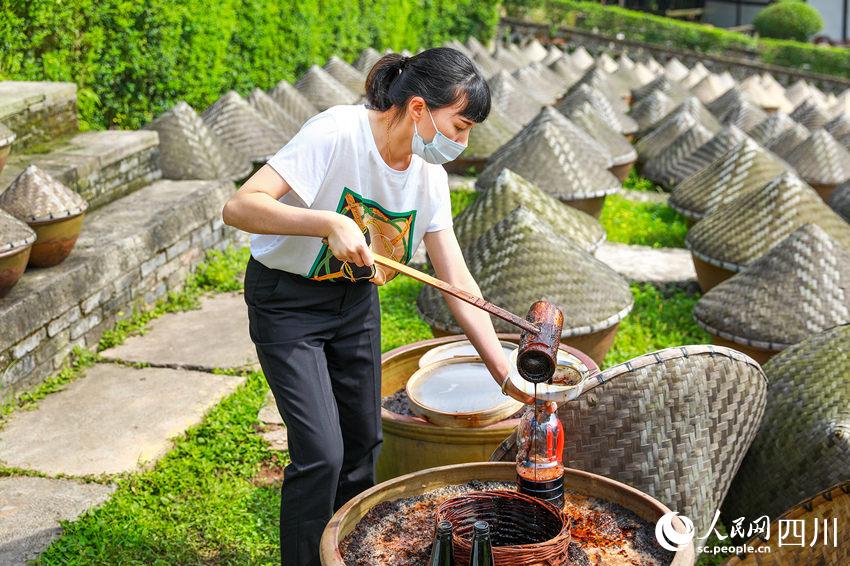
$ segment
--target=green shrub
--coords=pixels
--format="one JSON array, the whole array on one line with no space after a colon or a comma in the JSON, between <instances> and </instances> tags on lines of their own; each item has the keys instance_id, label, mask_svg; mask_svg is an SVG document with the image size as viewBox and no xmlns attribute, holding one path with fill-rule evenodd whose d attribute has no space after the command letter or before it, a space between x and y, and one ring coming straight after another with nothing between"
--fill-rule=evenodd
<instances>
[{"instance_id":1,"label":"green shrub","mask_svg":"<svg viewBox=\"0 0 850 566\"><path fill-rule=\"evenodd\" d=\"M421 47L436 45L450 38L466 39L470 34L485 39L491 37L498 19L498 5L476 0L301 0L293 3L276 0L223 0L211 3L203 0L129 2L125 0L32 0L6 3L0 9L0 79L70 81L77 83L80 95L79 116L83 128L139 128L181 99L201 111L230 88L246 95L253 87L269 88L282 79L293 80L314 63L322 64L333 53L351 62L364 47L416 50Z\"/></svg>"},{"instance_id":2,"label":"green shrub","mask_svg":"<svg viewBox=\"0 0 850 566\"><path fill-rule=\"evenodd\" d=\"M761 36L778 39L796 40L802 42L808 41L810 37L823 29L824 23L820 13L814 8L805 3L798 1L781 1L765 8L758 13L753 21L753 26Z\"/></svg>"}]
</instances>

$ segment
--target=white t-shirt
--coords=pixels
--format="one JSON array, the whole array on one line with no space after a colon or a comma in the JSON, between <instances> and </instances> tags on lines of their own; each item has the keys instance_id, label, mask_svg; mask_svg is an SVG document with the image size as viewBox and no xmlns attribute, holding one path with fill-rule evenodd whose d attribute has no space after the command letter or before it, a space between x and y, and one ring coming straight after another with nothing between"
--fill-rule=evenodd
<instances>
[{"instance_id":1,"label":"white t-shirt","mask_svg":"<svg viewBox=\"0 0 850 566\"><path fill-rule=\"evenodd\" d=\"M399 171L388 166L379 153L364 105L341 105L332 107L308 120L294 137L267 162L293 188L279 200L285 204L323 210L332 210L353 218L364 231L374 252L406 264L418 247L425 233L452 227L451 208L447 174L441 165L430 164L414 154L407 170ZM342 277L369 278L369 270L337 261L319 237L283 235L251 234L252 256L268 267L282 270L319 280L338 279ZM397 272L375 265L385 280L391 279Z\"/></svg>"}]
</instances>

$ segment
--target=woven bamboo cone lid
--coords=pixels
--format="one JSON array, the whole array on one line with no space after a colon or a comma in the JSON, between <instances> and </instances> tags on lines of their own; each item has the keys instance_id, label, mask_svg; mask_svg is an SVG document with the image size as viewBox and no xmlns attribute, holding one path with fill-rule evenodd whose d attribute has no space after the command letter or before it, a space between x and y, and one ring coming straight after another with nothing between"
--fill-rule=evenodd
<instances>
[{"instance_id":1,"label":"woven bamboo cone lid","mask_svg":"<svg viewBox=\"0 0 850 566\"><path fill-rule=\"evenodd\" d=\"M464 256L484 298L512 312L525 313L536 300L547 300L560 307L566 315L562 338L592 334L615 326L632 310L633 300L628 281L584 250L582 244L556 234L546 222L524 207L517 207L464 250ZM462 330L454 320L441 293L426 285L418 297L417 306L425 321L438 331L456 334ZM507 322L493 318L497 332L512 332L516 329Z\"/></svg>"},{"instance_id":2,"label":"woven bamboo cone lid","mask_svg":"<svg viewBox=\"0 0 850 566\"><path fill-rule=\"evenodd\" d=\"M764 367L770 386L764 419L744 463L736 476L722 509L724 521L743 516L753 518L763 515L773 518L801 501L850 478L850 395L850 325L843 325L818 334L786 349L772 358Z\"/></svg>"},{"instance_id":3,"label":"woven bamboo cone lid","mask_svg":"<svg viewBox=\"0 0 850 566\"><path fill-rule=\"evenodd\" d=\"M66 186L35 165L30 165L20 173L0 196L0 207L21 221L31 225L67 219L83 214L88 208L88 203L83 197Z\"/></svg>"},{"instance_id":4,"label":"woven bamboo cone lid","mask_svg":"<svg viewBox=\"0 0 850 566\"><path fill-rule=\"evenodd\" d=\"M563 201L577 201L601 197L618 192L620 188L619 182L607 169L612 165L610 155L585 132L573 124L565 116L548 106L534 121L511 141L493 155L485 168L478 177L477 185L480 189L492 186L503 169L508 168L535 184L547 193Z\"/></svg>"},{"instance_id":5,"label":"woven bamboo cone lid","mask_svg":"<svg viewBox=\"0 0 850 566\"><path fill-rule=\"evenodd\" d=\"M366 89L365 85L366 75L335 55L332 55L323 67L330 75L356 95L362 96L366 94Z\"/></svg>"},{"instance_id":6,"label":"woven bamboo cone lid","mask_svg":"<svg viewBox=\"0 0 850 566\"><path fill-rule=\"evenodd\" d=\"M672 81L679 82L685 79L689 73L689 69L677 58L673 56L664 67L664 73L667 78Z\"/></svg>"},{"instance_id":7,"label":"woven bamboo cone lid","mask_svg":"<svg viewBox=\"0 0 850 566\"><path fill-rule=\"evenodd\" d=\"M21 250L29 246L35 242L36 238L35 232L24 222L16 218L4 210L0 208L0 257L5 257Z\"/></svg>"},{"instance_id":8,"label":"woven bamboo cone lid","mask_svg":"<svg viewBox=\"0 0 850 566\"><path fill-rule=\"evenodd\" d=\"M672 171L699 148L710 140L713 136L709 130L697 122L690 128L674 140L659 154L646 162L642 171L644 176L664 186L670 186L663 182L670 178Z\"/></svg>"},{"instance_id":9,"label":"woven bamboo cone lid","mask_svg":"<svg viewBox=\"0 0 850 566\"><path fill-rule=\"evenodd\" d=\"M686 244L694 256L711 265L736 273L757 259L801 226L808 223L817 224L846 250L850 250L850 227L820 199L817 193L794 174L787 171L764 186L729 203L721 206L694 226L686 236Z\"/></svg>"},{"instance_id":10,"label":"woven bamboo cone lid","mask_svg":"<svg viewBox=\"0 0 850 566\"><path fill-rule=\"evenodd\" d=\"M567 96L571 94L577 88L582 85L595 89L601 93L619 113L625 113L628 109L626 98L629 94L629 89L619 81L615 80L610 74L601 69L598 65L595 65L584 72L581 78L568 91Z\"/></svg>"},{"instance_id":11,"label":"woven bamboo cone lid","mask_svg":"<svg viewBox=\"0 0 850 566\"><path fill-rule=\"evenodd\" d=\"M251 173L252 167L251 158L237 149L226 145L203 121L193 108L182 100L144 128L158 132L159 138L159 164L164 178L177 180L198 179L224 179L236 181L245 178Z\"/></svg>"},{"instance_id":12,"label":"woven bamboo cone lid","mask_svg":"<svg viewBox=\"0 0 850 566\"><path fill-rule=\"evenodd\" d=\"M698 97L703 104L707 104L713 101L725 93L730 88L717 74L709 73L700 80L691 90L692 94Z\"/></svg>"},{"instance_id":13,"label":"woven bamboo cone lid","mask_svg":"<svg viewBox=\"0 0 850 566\"><path fill-rule=\"evenodd\" d=\"M302 125L310 118L319 112L312 104L309 100L302 95L293 85L283 79L268 93L287 114L291 116Z\"/></svg>"},{"instance_id":14,"label":"woven bamboo cone lid","mask_svg":"<svg viewBox=\"0 0 850 566\"><path fill-rule=\"evenodd\" d=\"M734 125L747 133L752 130L767 118L768 114L750 100L742 99L740 103L729 108L724 112L717 116L721 123L727 125Z\"/></svg>"},{"instance_id":15,"label":"woven bamboo cone lid","mask_svg":"<svg viewBox=\"0 0 850 566\"><path fill-rule=\"evenodd\" d=\"M487 160L501 147L510 141L522 128L521 124L516 123L505 115L498 106L493 106L486 120L472 128L469 135L467 146L459 158L444 165L447 171L462 174L467 173L468 169L473 166L479 172L485 165Z\"/></svg>"},{"instance_id":16,"label":"woven bamboo cone lid","mask_svg":"<svg viewBox=\"0 0 850 566\"><path fill-rule=\"evenodd\" d=\"M513 120L521 124L526 124L535 118L543 105L526 91L525 87L521 85L505 70L501 70L487 80L491 93L491 98L494 106L499 107L505 116L510 116Z\"/></svg>"},{"instance_id":17,"label":"woven bamboo cone lid","mask_svg":"<svg viewBox=\"0 0 850 566\"><path fill-rule=\"evenodd\" d=\"M361 51L353 66L359 71L365 75L367 75L376 62L382 57L381 53L371 47L367 47Z\"/></svg>"},{"instance_id":18,"label":"woven bamboo cone lid","mask_svg":"<svg viewBox=\"0 0 850 566\"><path fill-rule=\"evenodd\" d=\"M749 132L749 136L755 141L761 145L766 146L773 141L786 130L797 124L788 115L781 111L777 111L768 115L769 116Z\"/></svg>"},{"instance_id":19,"label":"woven bamboo cone lid","mask_svg":"<svg viewBox=\"0 0 850 566\"><path fill-rule=\"evenodd\" d=\"M694 345L666 349L644 355L605 370L596 377L596 384L575 401L562 404L557 411L566 431L564 453L565 465L599 474L628 484L649 494L691 519L700 534L706 532L758 428L764 409L768 383L760 366L750 358L733 349L704 345ZM490 460L507 461L515 459L515 433L495 451ZM610 451L618 446L616 458ZM687 450L678 449L677 445L687 445Z\"/></svg>"},{"instance_id":20,"label":"woven bamboo cone lid","mask_svg":"<svg viewBox=\"0 0 850 566\"><path fill-rule=\"evenodd\" d=\"M554 84L540 76L538 72L529 65L526 65L514 71L511 75L520 85L528 85L533 88L526 88L527 93L542 105L552 104L564 89L559 85Z\"/></svg>"},{"instance_id":21,"label":"woven bamboo cone lid","mask_svg":"<svg viewBox=\"0 0 850 566\"><path fill-rule=\"evenodd\" d=\"M626 135L636 132L638 128L636 121L614 107L602 92L586 84L578 84L573 86L567 95L555 105L556 109L565 114L569 114L571 110L586 103L590 104L599 115L611 128L620 133Z\"/></svg>"},{"instance_id":22,"label":"woven bamboo cone lid","mask_svg":"<svg viewBox=\"0 0 850 566\"><path fill-rule=\"evenodd\" d=\"M579 126L605 148L611 156L613 166L619 166L634 163L637 159L637 153L632 145L623 135L611 128L608 124L596 111L589 102L585 102L580 105L573 107L566 116L575 124Z\"/></svg>"},{"instance_id":23,"label":"woven bamboo cone lid","mask_svg":"<svg viewBox=\"0 0 850 566\"><path fill-rule=\"evenodd\" d=\"M673 109L675 105L674 101L670 97L660 90L656 90L643 98L631 107L629 114L638 124L639 130L638 135L648 132L651 126L657 123Z\"/></svg>"},{"instance_id":24,"label":"woven bamboo cone lid","mask_svg":"<svg viewBox=\"0 0 850 566\"><path fill-rule=\"evenodd\" d=\"M807 100L799 104L789 116L803 126L812 131L823 127L831 118L825 109L818 103Z\"/></svg>"},{"instance_id":25,"label":"woven bamboo cone lid","mask_svg":"<svg viewBox=\"0 0 850 566\"><path fill-rule=\"evenodd\" d=\"M700 299L694 310L694 318L709 333L721 339L769 353L764 358L836 325L850 323L850 251L845 250L816 225L806 223L736 275L713 288Z\"/></svg>"},{"instance_id":26,"label":"woven bamboo cone lid","mask_svg":"<svg viewBox=\"0 0 850 566\"><path fill-rule=\"evenodd\" d=\"M773 152L778 156L785 159L792 153L794 149L809 138L810 134L809 130L803 126L795 122L778 135L772 140L764 144L766 148Z\"/></svg>"},{"instance_id":27,"label":"woven bamboo cone lid","mask_svg":"<svg viewBox=\"0 0 850 566\"><path fill-rule=\"evenodd\" d=\"M308 70L295 84L295 88L314 106L321 112L335 105L353 104L357 101L358 95L350 90L319 66L314 64Z\"/></svg>"},{"instance_id":28,"label":"woven bamboo cone lid","mask_svg":"<svg viewBox=\"0 0 850 566\"><path fill-rule=\"evenodd\" d=\"M230 149L248 157L255 162L265 162L279 150L286 142L286 135L278 129L244 100L234 91L229 91L201 114L202 120Z\"/></svg>"},{"instance_id":29,"label":"woven bamboo cone lid","mask_svg":"<svg viewBox=\"0 0 850 566\"><path fill-rule=\"evenodd\" d=\"M287 142L301 129L302 122L287 113L275 100L261 89L255 88L251 93L247 100L249 104L268 120L283 134Z\"/></svg>"},{"instance_id":30,"label":"woven bamboo cone lid","mask_svg":"<svg viewBox=\"0 0 850 566\"><path fill-rule=\"evenodd\" d=\"M833 191L828 204L836 213L850 224L850 180L840 185Z\"/></svg>"},{"instance_id":31,"label":"woven bamboo cone lid","mask_svg":"<svg viewBox=\"0 0 850 566\"><path fill-rule=\"evenodd\" d=\"M668 203L673 208L690 219L701 219L718 208L760 188L790 168L786 163L748 138L744 139L711 163L685 179L672 190Z\"/></svg>"},{"instance_id":32,"label":"woven bamboo cone lid","mask_svg":"<svg viewBox=\"0 0 850 566\"><path fill-rule=\"evenodd\" d=\"M690 94L687 90L679 84L671 82L666 76L662 75L648 83L631 91L631 101L633 106L654 92L660 92L666 95L673 100L676 104L680 103L687 98Z\"/></svg>"},{"instance_id":33,"label":"woven bamboo cone lid","mask_svg":"<svg viewBox=\"0 0 850 566\"><path fill-rule=\"evenodd\" d=\"M659 179L660 184L672 188L682 181L713 163L723 156L731 149L742 143L747 136L737 127L731 125L725 127L718 132L708 141L699 147L689 155L678 162L670 166L663 177Z\"/></svg>"},{"instance_id":34,"label":"woven bamboo cone lid","mask_svg":"<svg viewBox=\"0 0 850 566\"><path fill-rule=\"evenodd\" d=\"M565 56L553 61L548 65L549 69L561 78L565 87L569 88L573 85L580 79L582 72L572 64L571 59Z\"/></svg>"},{"instance_id":35,"label":"woven bamboo cone lid","mask_svg":"<svg viewBox=\"0 0 850 566\"><path fill-rule=\"evenodd\" d=\"M809 138L794 149L787 157L788 163L796 169L799 176L816 189L824 200L828 201L834 187L839 184L850 179L850 152L843 148L825 129L820 129L813 132Z\"/></svg>"},{"instance_id":36,"label":"woven bamboo cone lid","mask_svg":"<svg viewBox=\"0 0 850 566\"><path fill-rule=\"evenodd\" d=\"M570 206L565 205L509 169L503 169L493 186L481 191L476 200L459 214L454 220L454 231L462 249L470 246L482 235L519 206L523 206L552 228L555 233L563 237L569 237L589 252L595 250L605 239L605 231L595 218Z\"/></svg>"},{"instance_id":37,"label":"woven bamboo cone lid","mask_svg":"<svg viewBox=\"0 0 850 566\"><path fill-rule=\"evenodd\" d=\"M578 46L570 55L573 64L580 69L585 70L592 66L594 63L594 59L583 46Z\"/></svg>"},{"instance_id":38,"label":"woven bamboo cone lid","mask_svg":"<svg viewBox=\"0 0 850 566\"><path fill-rule=\"evenodd\" d=\"M850 134L850 115L844 112L841 112L824 125L824 129L828 131L836 139Z\"/></svg>"},{"instance_id":39,"label":"woven bamboo cone lid","mask_svg":"<svg viewBox=\"0 0 850 566\"><path fill-rule=\"evenodd\" d=\"M641 161L646 162L658 156L678 138L699 123L712 134L720 130L720 125L712 117L706 123L700 116L699 108L705 109L695 97L685 102L670 113L657 124L652 127L652 131L644 136L634 145Z\"/></svg>"}]
</instances>

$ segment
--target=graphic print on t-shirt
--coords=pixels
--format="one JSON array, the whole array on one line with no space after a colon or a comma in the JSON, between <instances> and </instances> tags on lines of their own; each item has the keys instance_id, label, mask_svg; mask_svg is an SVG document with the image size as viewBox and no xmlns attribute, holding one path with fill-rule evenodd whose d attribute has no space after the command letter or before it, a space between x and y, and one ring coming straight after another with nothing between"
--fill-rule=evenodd
<instances>
[{"instance_id":1,"label":"graphic print on t-shirt","mask_svg":"<svg viewBox=\"0 0 850 566\"><path fill-rule=\"evenodd\" d=\"M416 211L400 212L393 212L345 187L335 211L353 219L362 230L373 252L406 264L412 256L411 239L414 229ZM327 244L323 244L308 275L311 280L333 280L346 279L351 281L374 278L376 283L382 284L388 282L398 273L394 270L383 266L375 265L371 268L361 267L338 260L331 252Z\"/></svg>"}]
</instances>

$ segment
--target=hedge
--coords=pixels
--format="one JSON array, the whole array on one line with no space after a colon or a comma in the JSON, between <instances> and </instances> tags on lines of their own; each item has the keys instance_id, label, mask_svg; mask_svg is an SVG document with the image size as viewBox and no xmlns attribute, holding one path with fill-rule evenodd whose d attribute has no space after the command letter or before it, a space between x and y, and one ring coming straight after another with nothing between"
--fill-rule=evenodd
<instances>
[{"instance_id":1,"label":"hedge","mask_svg":"<svg viewBox=\"0 0 850 566\"><path fill-rule=\"evenodd\" d=\"M596 30L608 36L623 32L627 38L665 46L689 49L707 53L720 53L742 49L755 52L762 62L819 73L850 78L850 50L788 40L758 39L738 33L617 7L573 0L505 0L505 6L509 14L550 22L554 25L561 24L588 30Z\"/></svg>"},{"instance_id":2,"label":"hedge","mask_svg":"<svg viewBox=\"0 0 850 566\"><path fill-rule=\"evenodd\" d=\"M498 5L482 0L300 0L291 3L278 0L183 0L177 3L170 0L33 0L1 4L0 11L0 79L69 81L77 83L81 128L138 128L181 99L201 111L230 88L245 95L254 87L269 88L282 79L293 80L314 63L322 64L333 53L351 62L365 46L411 50L439 44L450 38L466 39L470 35L489 39L498 21Z\"/></svg>"},{"instance_id":3,"label":"hedge","mask_svg":"<svg viewBox=\"0 0 850 566\"><path fill-rule=\"evenodd\" d=\"M752 23L759 36L777 39L794 40L802 42L806 42L814 35L823 29L824 21L817 9L799 0L782 0L770 5L759 11Z\"/></svg>"}]
</instances>

